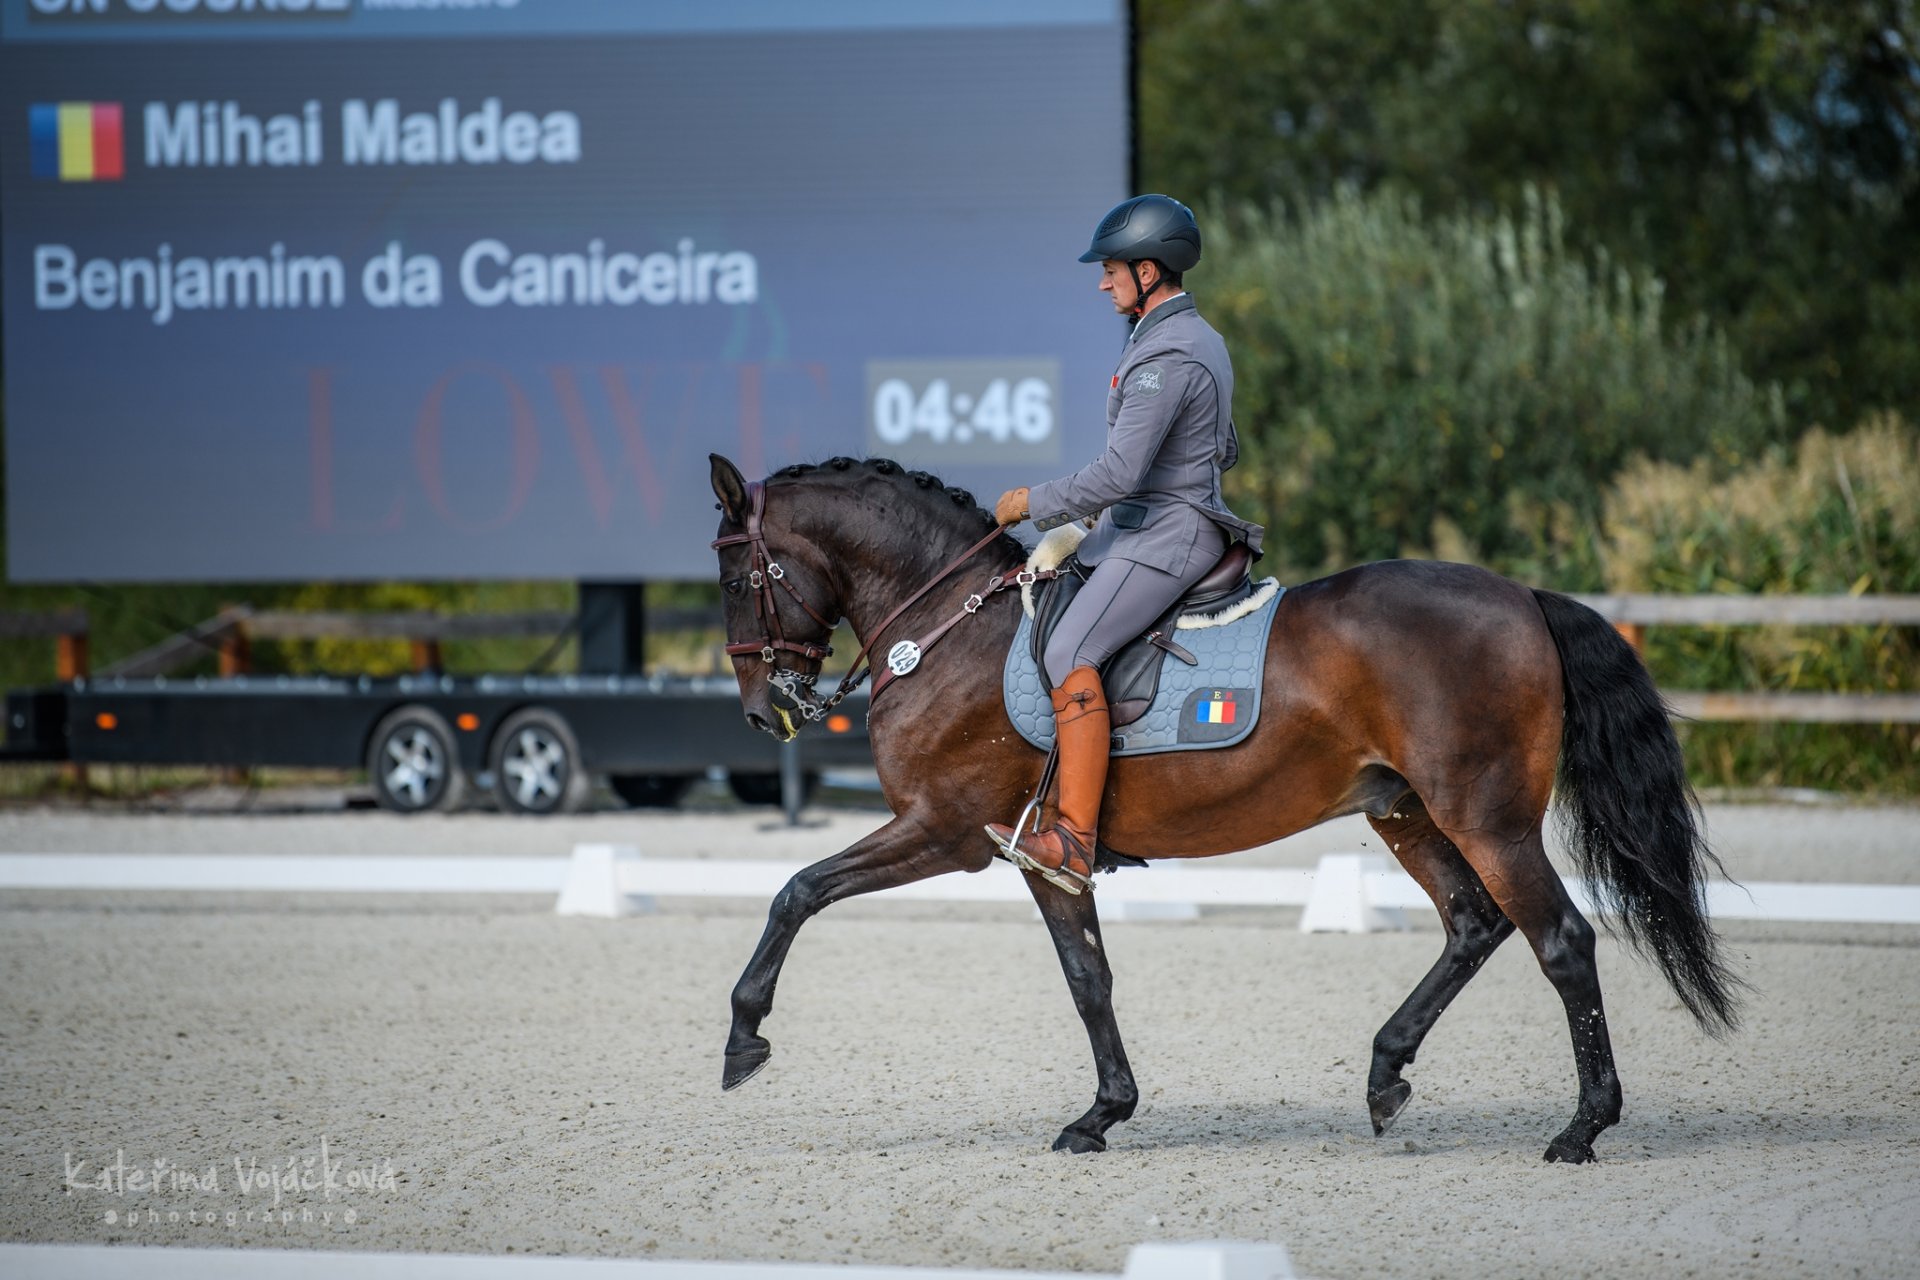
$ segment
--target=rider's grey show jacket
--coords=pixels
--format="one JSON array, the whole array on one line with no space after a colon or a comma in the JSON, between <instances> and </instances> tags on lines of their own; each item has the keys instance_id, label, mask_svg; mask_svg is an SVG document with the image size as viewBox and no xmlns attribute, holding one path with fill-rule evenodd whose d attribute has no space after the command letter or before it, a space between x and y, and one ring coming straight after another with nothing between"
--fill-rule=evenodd
<instances>
[{"instance_id":1,"label":"rider's grey show jacket","mask_svg":"<svg viewBox=\"0 0 1920 1280\"><path fill-rule=\"evenodd\" d=\"M1089 565L1111 556L1182 574L1205 520L1221 526L1229 542L1245 542L1258 554L1264 529L1230 513L1221 496L1221 476L1238 461L1238 443L1232 420L1233 371L1224 340L1199 314L1191 297L1183 294L1153 308L1134 328L1112 380L1107 403L1108 442L1102 455L1074 474L1030 488L1029 511L1036 528L1043 531L1097 513L1102 513L1077 553Z\"/></svg>"}]
</instances>

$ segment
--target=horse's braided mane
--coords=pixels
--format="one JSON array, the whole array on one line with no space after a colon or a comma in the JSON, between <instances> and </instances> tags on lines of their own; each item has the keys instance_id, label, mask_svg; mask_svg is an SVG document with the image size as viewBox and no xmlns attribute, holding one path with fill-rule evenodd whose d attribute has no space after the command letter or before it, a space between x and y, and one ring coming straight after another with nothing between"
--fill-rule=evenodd
<instances>
[{"instance_id":1,"label":"horse's braided mane","mask_svg":"<svg viewBox=\"0 0 1920 1280\"><path fill-rule=\"evenodd\" d=\"M845 456L835 456L822 463L795 463L773 473L773 479L796 479L824 472L844 473L857 469L888 477L897 477L921 490L941 492L956 507L975 516L984 525L993 525L994 515L980 506L974 494L963 487L947 485L938 477L926 471L907 469L896 461L886 458L857 459ZM1004 539L1010 554L1026 554L1017 541L1009 535Z\"/></svg>"}]
</instances>

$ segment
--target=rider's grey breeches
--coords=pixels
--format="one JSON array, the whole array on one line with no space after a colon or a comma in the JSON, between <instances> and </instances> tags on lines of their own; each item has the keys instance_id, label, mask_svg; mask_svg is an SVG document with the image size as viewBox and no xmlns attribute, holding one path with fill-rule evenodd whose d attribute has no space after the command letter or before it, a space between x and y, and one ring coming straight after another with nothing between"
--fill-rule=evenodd
<instances>
[{"instance_id":1,"label":"rider's grey breeches","mask_svg":"<svg viewBox=\"0 0 1920 1280\"><path fill-rule=\"evenodd\" d=\"M1190 586L1212 569L1226 549L1226 537L1217 525L1205 521L1182 574L1174 575L1156 568L1111 556L1102 559L1062 616L1048 642L1044 656L1047 677L1057 689L1070 671L1082 666L1100 666L1119 649L1142 634Z\"/></svg>"}]
</instances>

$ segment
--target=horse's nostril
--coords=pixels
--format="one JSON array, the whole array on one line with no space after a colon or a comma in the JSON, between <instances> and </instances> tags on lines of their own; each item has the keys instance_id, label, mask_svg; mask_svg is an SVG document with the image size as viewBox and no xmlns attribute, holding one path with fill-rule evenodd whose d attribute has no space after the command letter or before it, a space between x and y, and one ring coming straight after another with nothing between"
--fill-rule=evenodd
<instances>
[{"instance_id":1,"label":"horse's nostril","mask_svg":"<svg viewBox=\"0 0 1920 1280\"><path fill-rule=\"evenodd\" d=\"M768 722L759 714L749 712L746 717L751 727L758 731L768 732L770 727Z\"/></svg>"}]
</instances>

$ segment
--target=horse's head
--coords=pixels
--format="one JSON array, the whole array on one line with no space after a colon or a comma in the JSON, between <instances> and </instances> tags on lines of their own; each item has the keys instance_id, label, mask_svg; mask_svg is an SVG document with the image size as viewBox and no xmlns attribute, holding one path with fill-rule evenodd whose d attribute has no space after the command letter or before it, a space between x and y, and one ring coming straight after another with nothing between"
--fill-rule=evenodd
<instances>
[{"instance_id":1,"label":"horse's head","mask_svg":"<svg viewBox=\"0 0 1920 1280\"><path fill-rule=\"evenodd\" d=\"M764 483L748 484L732 461L713 453L710 478L723 517L714 545L718 553L727 644L748 723L786 742L801 728L823 658L831 654L830 637L843 609L824 553L795 527L805 499L785 492L778 510L768 511Z\"/></svg>"},{"instance_id":2,"label":"horse's head","mask_svg":"<svg viewBox=\"0 0 1920 1280\"><path fill-rule=\"evenodd\" d=\"M843 616L860 634L864 645L888 644L889 626L912 626L920 611L955 608L968 589L948 581L972 550L1003 567L1026 554L978 505L970 492L888 459L831 458L822 464L794 464L764 482L749 484L730 460L711 454L713 488L723 517L717 539L729 655L732 659L748 721L784 740L794 736L803 721L820 718L852 687L853 672L831 699L820 700L812 689L834 627ZM938 586L947 593L915 605L922 595Z\"/></svg>"}]
</instances>

